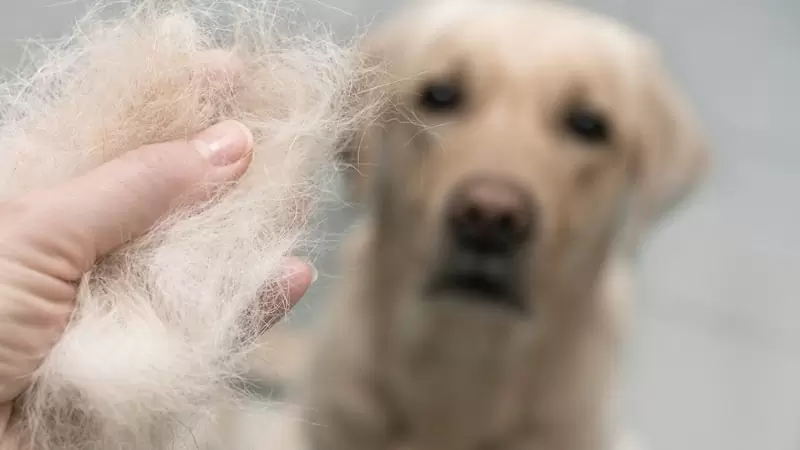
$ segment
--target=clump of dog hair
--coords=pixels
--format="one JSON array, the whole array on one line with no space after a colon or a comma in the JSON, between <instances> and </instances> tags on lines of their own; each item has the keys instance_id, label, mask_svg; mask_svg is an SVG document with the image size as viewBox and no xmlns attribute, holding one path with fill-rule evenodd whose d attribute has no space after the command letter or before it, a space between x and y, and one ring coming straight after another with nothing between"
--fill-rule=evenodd
<instances>
[{"instance_id":1,"label":"clump of dog hair","mask_svg":"<svg viewBox=\"0 0 800 450\"><path fill-rule=\"evenodd\" d=\"M81 281L77 310L62 339L33 376L32 385L16 403L10 432L23 448L34 450L151 450L206 447L194 431L208 433L216 418L216 407L234 409L245 393L235 387L262 331L264 290L277 290L284 257L311 241L309 213L334 179L336 146L373 113L374 106L353 101L358 80L367 70L351 43L339 43L321 29L290 30L299 23L283 2L266 4L163 0L124 0L100 5L81 21L68 39L46 47L31 67L0 86L0 202L31 190L55 185L144 144L185 138L225 118L239 120L252 130L255 140L253 162L241 181L207 203L178 210L148 233L99 262ZM276 301L271 307L280 311L287 302Z\"/></svg>"}]
</instances>

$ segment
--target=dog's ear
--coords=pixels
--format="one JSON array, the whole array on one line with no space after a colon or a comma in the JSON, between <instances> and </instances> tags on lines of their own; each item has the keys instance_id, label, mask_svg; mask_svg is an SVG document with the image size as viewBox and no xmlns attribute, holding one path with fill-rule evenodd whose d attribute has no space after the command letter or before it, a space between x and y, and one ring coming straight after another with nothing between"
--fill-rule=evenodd
<instances>
[{"instance_id":1,"label":"dog's ear","mask_svg":"<svg viewBox=\"0 0 800 450\"><path fill-rule=\"evenodd\" d=\"M630 166L634 185L623 245L630 251L635 251L646 233L693 192L704 179L709 170L711 158L708 140L692 108L683 95L674 79L668 74L660 54L650 42L643 44L641 88L639 102L638 133L634 143L636 147Z\"/></svg>"}]
</instances>

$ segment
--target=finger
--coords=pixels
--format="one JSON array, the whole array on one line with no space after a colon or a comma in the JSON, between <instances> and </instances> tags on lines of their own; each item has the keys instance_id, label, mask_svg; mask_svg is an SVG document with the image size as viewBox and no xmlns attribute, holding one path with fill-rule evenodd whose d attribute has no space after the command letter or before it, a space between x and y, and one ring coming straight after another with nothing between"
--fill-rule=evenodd
<instances>
[{"instance_id":1,"label":"finger","mask_svg":"<svg viewBox=\"0 0 800 450\"><path fill-rule=\"evenodd\" d=\"M287 280L288 287L287 292L288 302L291 307L295 306L304 295L310 287L316 280L318 276L318 272L312 264L295 257L289 257L285 265L284 276Z\"/></svg>"},{"instance_id":2,"label":"finger","mask_svg":"<svg viewBox=\"0 0 800 450\"><path fill-rule=\"evenodd\" d=\"M261 322L262 322L261 331L265 331L284 318L287 313L295 307L318 277L318 273L315 267L311 264L295 257L288 257L284 264L283 276L279 281L273 284L276 288L266 289L261 299L260 309L262 313Z\"/></svg>"},{"instance_id":3,"label":"finger","mask_svg":"<svg viewBox=\"0 0 800 450\"><path fill-rule=\"evenodd\" d=\"M78 242L83 250L79 263L86 269L99 257L145 232L175 207L186 201L196 201L207 197L222 183L233 181L244 173L249 164L253 138L246 126L234 121L224 121L202 132L192 139L146 146L131 152L63 185L56 189L38 193L36 198L29 201L60 234Z\"/></svg>"}]
</instances>

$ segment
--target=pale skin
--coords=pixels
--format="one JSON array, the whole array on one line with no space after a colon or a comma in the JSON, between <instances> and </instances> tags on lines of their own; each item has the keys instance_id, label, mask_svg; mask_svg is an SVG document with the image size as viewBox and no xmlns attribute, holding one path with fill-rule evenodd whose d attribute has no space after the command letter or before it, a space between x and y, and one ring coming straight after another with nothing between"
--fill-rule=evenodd
<instances>
[{"instance_id":1,"label":"pale skin","mask_svg":"<svg viewBox=\"0 0 800 450\"><path fill-rule=\"evenodd\" d=\"M30 193L7 202L0 202L0 442L11 414L11 402L24 391L33 372L59 339L76 305L77 286L82 276L98 259L145 232L170 211L179 199L201 200L208 191L194 188L201 182L226 182L238 179L248 168L253 139L248 129L238 122L226 121L204 130L191 139L150 145L132 151L86 174L55 187ZM302 297L317 275L313 266L296 258L287 260L286 288L292 306Z\"/></svg>"}]
</instances>

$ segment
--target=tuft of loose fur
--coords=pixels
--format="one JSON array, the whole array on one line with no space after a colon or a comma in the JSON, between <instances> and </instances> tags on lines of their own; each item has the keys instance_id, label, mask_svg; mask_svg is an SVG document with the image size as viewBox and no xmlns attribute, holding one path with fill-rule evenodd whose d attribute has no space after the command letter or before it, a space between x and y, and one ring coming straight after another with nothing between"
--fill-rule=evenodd
<instances>
[{"instance_id":1,"label":"tuft of loose fur","mask_svg":"<svg viewBox=\"0 0 800 450\"><path fill-rule=\"evenodd\" d=\"M282 4L228 3L216 1L125 0L100 5L81 21L70 38L46 48L33 67L0 85L0 201L33 189L55 185L142 145L187 137L222 119L237 119L253 130L255 145L252 166L239 183L212 201L176 212L147 234L101 261L83 279L73 320L61 340L33 378L33 385L16 403L11 433L23 448L34 450L146 450L208 448L198 433L210 433L222 409L234 408L247 394L236 387L263 327L261 298L281 273L282 258L310 240L308 213L321 198L333 174L336 145L370 115L375 106L353 102L355 81L367 72L352 45L336 43L329 35L313 28L292 31L292 11ZM278 301L270 307L279 310L286 304Z\"/></svg>"}]
</instances>

